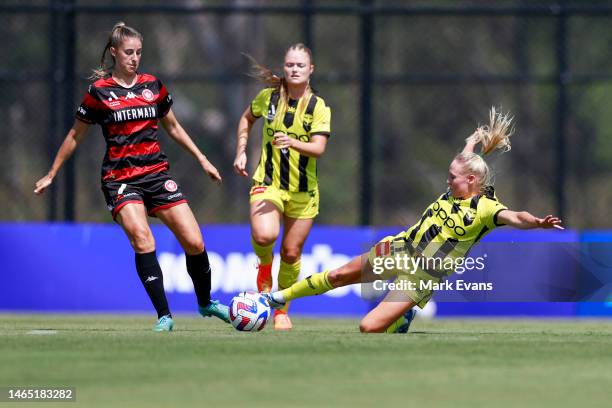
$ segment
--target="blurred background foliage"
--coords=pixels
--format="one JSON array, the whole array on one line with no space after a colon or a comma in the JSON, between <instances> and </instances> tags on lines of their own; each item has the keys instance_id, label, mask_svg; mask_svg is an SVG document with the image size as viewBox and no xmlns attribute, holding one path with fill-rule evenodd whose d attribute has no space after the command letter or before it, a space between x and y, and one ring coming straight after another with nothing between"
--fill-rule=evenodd
<instances>
[{"instance_id":1,"label":"blurred background foliage","mask_svg":"<svg viewBox=\"0 0 612 408\"><path fill-rule=\"evenodd\" d=\"M199 223L248 223L248 181L233 174L236 121L262 86L246 76L250 63L241 53L247 53L279 73L286 46L307 40L315 55L314 87L332 108L332 135L325 155L318 161L322 204L318 224L355 224L363 221L361 207L366 192L372 195L370 225L407 225L417 220L423 208L444 191L448 164L477 125L486 123L491 105L513 113L517 126L511 153L489 159L495 171L498 196L508 206L542 215L558 211L560 203L555 190L563 182L565 223L574 228L609 228L612 223L606 216L612 197L612 54L608 51L612 40L610 2L588 3L602 8L603 13L571 13L571 6L581 2L397 1L215 1L191 0L164 2L158 11L149 1L78 1L74 19L74 84L65 81L69 33L65 14L61 14L54 30L52 6L60 1L9 1L0 2L0 107L4 117L1 134L0 171L4 221L63 220L64 201L73 201L75 222L111 222L98 184L104 143L100 127L92 128L74 156L75 194L69 194L61 172L50 195L35 197L32 192L35 181L46 173L67 129L67 123L87 89L89 71L97 65L111 27L121 20L141 31L145 40L141 71L160 76L173 95L178 120L224 176L223 186L212 185L194 159L162 133L161 144L170 158L171 171L189 197ZM566 95L563 126L566 155L562 164L566 179L558 177L559 95L559 17L527 12L542 9L556 10L568 6L566 17L566 70L561 77ZM367 158L372 170L371 185L362 180L361 91L363 85L371 85L371 130L367 133L373 147ZM453 8L458 13L374 13L370 18L370 35L363 41L363 17L358 7L368 3L374 7ZM285 12L217 12L197 8L208 5L223 7L353 7L347 11L301 13ZM256 123L249 141L249 166L252 171L260 157L261 123ZM491 8L526 7L523 13L465 13L460 10L481 6ZM371 41L372 82L364 84L363 69L364 41ZM66 113L67 96L72 97L71 112ZM188 13L172 11L181 6L194 11ZM51 90L54 80L60 92Z\"/></svg>"}]
</instances>

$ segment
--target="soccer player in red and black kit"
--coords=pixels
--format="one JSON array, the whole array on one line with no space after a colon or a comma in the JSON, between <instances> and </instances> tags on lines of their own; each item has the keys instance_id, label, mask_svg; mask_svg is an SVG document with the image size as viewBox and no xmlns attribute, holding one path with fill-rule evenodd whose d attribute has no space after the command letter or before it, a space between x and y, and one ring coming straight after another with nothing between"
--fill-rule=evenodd
<instances>
[{"instance_id":1,"label":"soccer player in red and black kit","mask_svg":"<svg viewBox=\"0 0 612 408\"><path fill-rule=\"evenodd\" d=\"M137 272L158 314L158 322L154 327L154 331L172 331L173 322L164 290L162 272L155 253L155 242L147 220L147 215L156 216L169 227L185 250L187 270L193 282L200 312L204 316L215 316L228 322L228 307L210 299L211 269L199 226L179 186L168 173L169 166L166 155L161 150L157 135L159 120L170 137L194 156L211 179L220 184L221 177L218 171L206 158L179 123L171 109L172 98L160 80L151 75L138 72L142 49L142 37L139 32L119 22L113 29L102 55L101 66L95 70L92 79L96 79L89 89L76 113L76 120L59 150L49 172L37 182L34 192L39 195L49 186L65 161L69 158L92 124L101 124L107 147L102 167L102 188L108 208L127 235L134 250ZM111 54L113 65L107 69L105 63L107 52Z\"/></svg>"}]
</instances>

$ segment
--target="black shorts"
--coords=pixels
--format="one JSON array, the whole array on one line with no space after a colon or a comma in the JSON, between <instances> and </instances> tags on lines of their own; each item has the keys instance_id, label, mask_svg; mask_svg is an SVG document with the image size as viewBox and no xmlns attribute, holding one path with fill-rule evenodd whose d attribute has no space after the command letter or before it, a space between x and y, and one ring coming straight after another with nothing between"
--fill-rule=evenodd
<instances>
[{"instance_id":1,"label":"black shorts","mask_svg":"<svg viewBox=\"0 0 612 408\"><path fill-rule=\"evenodd\" d=\"M107 207L111 213L114 219L123 206L129 203L137 202L143 203L149 215L154 217L156 211L172 207L188 201L178 185L166 171L157 173L149 174L132 180L122 181L103 181L101 189L105 197Z\"/></svg>"}]
</instances>

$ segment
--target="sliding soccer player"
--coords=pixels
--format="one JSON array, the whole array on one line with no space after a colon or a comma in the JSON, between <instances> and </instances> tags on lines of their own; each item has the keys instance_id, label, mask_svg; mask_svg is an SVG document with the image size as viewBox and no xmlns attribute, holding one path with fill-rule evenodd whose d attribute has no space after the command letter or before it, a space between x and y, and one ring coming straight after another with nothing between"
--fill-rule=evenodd
<instances>
[{"instance_id":1,"label":"sliding soccer player","mask_svg":"<svg viewBox=\"0 0 612 408\"><path fill-rule=\"evenodd\" d=\"M434 284L440 284L465 257L472 246L493 229L505 225L523 229L540 228L562 228L560 219L551 215L540 218L525 211L517 212L509 209L498 201L493 188L491 172L483 157L498 148L505 152L510 151L511 120L508 115L497 114L493 108L490 115L490 124L480 127L467 139L463 151L454 157L450 165L447 180L448 190L426 208L419 222L397 235L384 238L369 251L336 269L315 274L285 289L265 295L272 307L279 308L289 301L306 296L322 294L335 288L357 283L393 278L400 289L390 290L382 301L361 320L360 327L361 332L406 332L415 314L414 306L424 307L432 296ZM408 267L393 264L398 257L410 256L413 260ZM380 265L394 265L378 274ZM473 152L478 143L482 146L480 154Z\"/></svg>"}]
</instances>

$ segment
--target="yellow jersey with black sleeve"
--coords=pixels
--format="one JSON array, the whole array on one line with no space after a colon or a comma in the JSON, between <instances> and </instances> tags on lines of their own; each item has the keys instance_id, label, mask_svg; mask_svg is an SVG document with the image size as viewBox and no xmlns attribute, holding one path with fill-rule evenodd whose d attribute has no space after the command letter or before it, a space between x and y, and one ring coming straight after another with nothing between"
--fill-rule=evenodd
<instances>
[{"instance_id":1,"label":"yellow jersey with black sleeve","mask_svg":"<svg viewBox=\"0 0 612 408\"><path fill-rule=\"evenodd\" d=\"M301 107L298 100L289 99L285 113L277 116L277 109L279 105L280 93L277 88L266 88L261 91L251 103L251 112L254 117L263 117L264 121L261 159L253 177L254 181L265 186L273 186L279 189L294 192L303 192L314 191L318 189L317 173L317 159L306 156L292 149L276 149L273 145L273 137L276 132L282 132L303 142L309 142L314 135L330 136L331 109L327 106L322 98L314 94Z\"/></svg>"},{"instance_id":2,"label":"yellow jersey with black sleeve","mask_svg":"<svg viewBox=\"0 0 612 408\"><path fill-rule=\"evenodd\" d=\"M488 233L497 227L502 226L497 219L499 213L508 208L499 202L492 187L487 187L483 193L468 199L456 199L448 192L442 195L425 210L419 222L408 229L394 236L388 236L371 248L368 258L370 265L383 265L385 260L376 258L394 258L407 256L419 261L402 265L398 268L395 263L390 263L394 268L380 272L381 279L395 278L399 281L411 281L415 289L405 290L408 296L422 308L433 295L433 290L420 283L424 281L440 282L461 266L467 266L464 262L469 250Z\"/></svg>"},{"instance_id":3,"label":"yellow jersey with black sleeve","mask_svg":"<svg viewBox=\"0 0 612 408\"><path fill-rule=\"evenodd\" d=\"M450 192L443 194L425 210L420 221L405 232L404 240L412 247L415 252L427 258L440 259L465 257L470 248L486 234L495 228L502 225L497 222L498 213L508 208L499 202L492 187L488 187L483 193L468 199L458 199L453 197Z\"/></svg>"}]
</instances>

